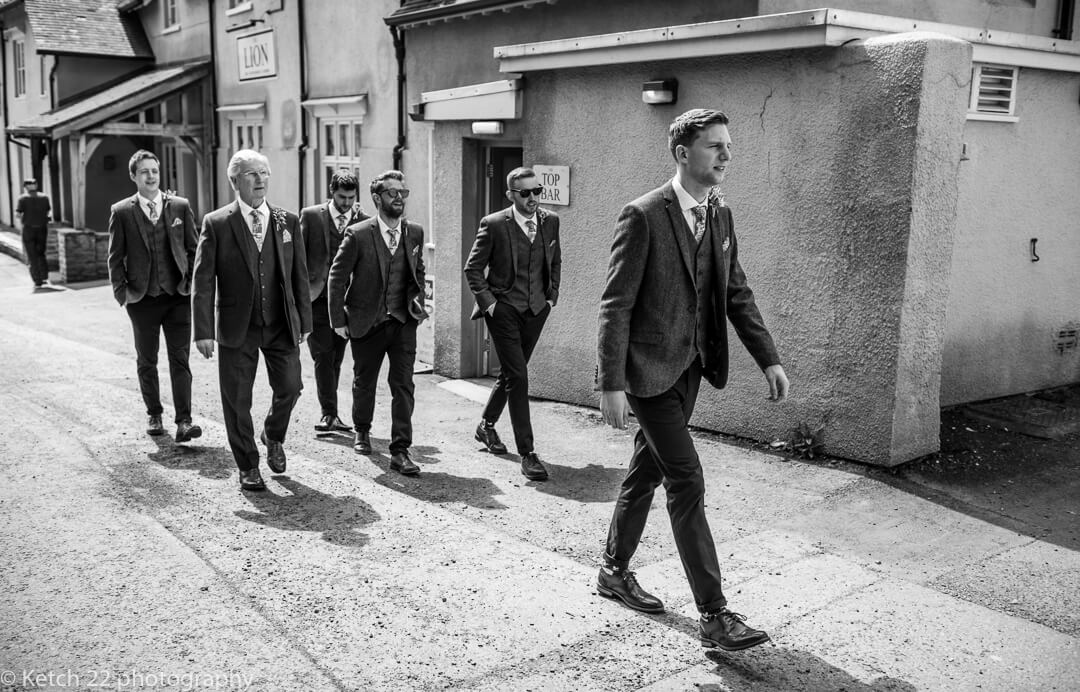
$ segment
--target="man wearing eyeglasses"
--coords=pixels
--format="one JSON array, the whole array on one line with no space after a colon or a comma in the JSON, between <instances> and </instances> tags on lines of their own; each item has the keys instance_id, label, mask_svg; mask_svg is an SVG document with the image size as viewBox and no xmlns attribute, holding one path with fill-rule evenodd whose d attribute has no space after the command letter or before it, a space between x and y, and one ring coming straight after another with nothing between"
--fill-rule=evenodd
<instances>
[{"instance_id":1,"label":"man wearing eyeglasses","mask_svg":"<svg viewBox=\"0 0 1080 692\"><path fill-rule=\"evenodd\" d=\"M350 339L354 367L352 420L355 428L354 452L366 455L372 454L370 433L374 411L377 380L384 357L389 358L388 383L391 394L390 469L404 475L418 475L421 469L410 458L414 401L413 369L415 361L418 323L427 317L424 304L423 228L404 219L405 203L409 194L401 171L391 170L378 175L370 184L370 195L377 211L377 216L349 226L330 268L328 289L330 322L337 335Z\"/></svg>"},{"instance_id":2,"label":"man wearing eyeglasses","mask_svg":"<svg viewBox=\"0 0 1080 692\"><path fill-rule=\"evenodd\" d=\"M559 216L538 206L543 190L531 168L516 168L507 175L507 195L513 206L482 218L471 252L463 270L476 301L472 319L484 316L501 368L474 436L493 454L505 454L507 450L494 428L504 408L508 405L517 451L521 459L521 472L530 480L545 481L548 477L548 471L535 452L528 397L528 363L551 309L557 303L561 271L561 246L559 240Z\"/></svg>"},{"instance_id":3,"label":"man wearing eyeglasses","mask_svg":"<svg viewBox=\"0 0 1080 692\"><path fill-rule=\"evenodd\" d=\"M333 174L329 183L330 201L302 209L300 216L300 226L306 252L312 307L313 330L307 342L314 365L314 374L322 418L314 426L317 433L338 432L350 432L352 428L342 422L339 416L337 393L341 367L349 341L335 333L330 324L328 305L328 278L330 266L343 239L346 228L369 217L360 210L357 200L359 187L357 178L348 170L341 170Z\"/></svg>"}]
</instances>

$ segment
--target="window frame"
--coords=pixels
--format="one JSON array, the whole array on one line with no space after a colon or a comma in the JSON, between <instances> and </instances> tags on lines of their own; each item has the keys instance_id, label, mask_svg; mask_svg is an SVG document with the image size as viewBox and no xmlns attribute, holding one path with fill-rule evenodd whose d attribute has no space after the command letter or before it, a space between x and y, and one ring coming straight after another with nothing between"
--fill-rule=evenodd
<instances>
[{"instance_id":1,"label":"window frame","mask_svg":"<svg viewBox=\"0 0 1080 692\"><path fill-rule=\"evenodd\" d=\"M346 115L342 116L329 116L317 118L319 169L320 190L328 190L330 179L335 171L344 169L350 171L359 178L362 167L363 129L363 116ZM343 155L340 136L343 125L347 130L347 146ZM334 135L329 142L327 137L328 127Z\"/></svg>"},{"instance_id":2,"label":"window frame","mask_svg":"<svg viewBox=\"0 0 1080 692\"><path fill-rule=\"evenodd\" d=\"M26 97L27 84L26 83L26 68L25 37L19 37L12 40L12 63L13 75L12 79L13 93L13 98L17 99Z\"/></svg>"},{"instance_id":3,"label":"window frame","mask_svg":"<svg viewBox=\"0 0 1080 692\"><path fill-rule=\"evenodd\" d=\"M163 33L169 33L180 29L180 25L179 8L180 4L179 0L163 0L162 5L163 25Z\"/></svg>"}]
</instances>

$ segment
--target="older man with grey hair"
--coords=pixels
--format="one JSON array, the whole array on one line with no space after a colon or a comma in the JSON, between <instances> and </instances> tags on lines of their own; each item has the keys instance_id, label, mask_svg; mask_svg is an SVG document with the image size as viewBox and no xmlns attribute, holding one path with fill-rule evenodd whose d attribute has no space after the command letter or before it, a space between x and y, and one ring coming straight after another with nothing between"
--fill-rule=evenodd
<instances>
[{"instance_id":1,"label":"older man with grey hair","mask_svg":"<svg viewBox=\"0 0 1080 692\"><path fill-rule=\"evenodd\" d=\"M306 259L297 215L266 202L271 169L266 157L252 149L235 152L226 171L237 200L204 216L194 262L192 308L196 348L206 359L213 356L215 340L220 345L219 376L224 418L229 443L238 467L241 489L262 491L266 487L259 471L259 457L251 414L252 392L261 350L274 396L259 437L267 449L267 466L277 474L287 470L283 445L291 414L302 388L298 347L313 330Z\"/></svg>"}]
</instances>

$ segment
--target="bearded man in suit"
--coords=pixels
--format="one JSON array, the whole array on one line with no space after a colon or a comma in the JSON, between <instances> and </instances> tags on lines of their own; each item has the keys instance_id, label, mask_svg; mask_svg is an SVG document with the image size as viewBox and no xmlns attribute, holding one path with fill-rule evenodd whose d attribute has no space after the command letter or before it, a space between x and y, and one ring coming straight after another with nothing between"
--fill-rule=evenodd
<instances>
[{"instance_id":1,"label":"bearded man in suit","mask_svg":"<svg viewBox=\"0 0 1080 692\"><path fill-rule=\"evenodd\" d=\"M555 213L539 208L539 202L543 189L532 169L521 167L508 173L506 197L513 203L510 207L483 218L464 268L464 273L476 301L472 319L484 316L501 368L474 436L492 453L503 454L507 451L496 432L495 425L507 403L523 476L540 482L548 478L547 470L535 451L528 397L528 363L552 308L557 303L561 276L561 245L559 239L559 218Z\"/></svg>"},{"instance_id":2,"label":"bearded man in suit","mask_svg":"<svg viewBox=\"0 0 1080 692\"><path fill-rule=\"evenodd\" d=\"M607 279L600 303L597 381L605 423L625 430L631 408L640 423L630 464L616 503L597 585L598 592L642 612L663 612L663 603L640 587L628 565L638 545L657 486L663 483L675 542L699 612L699 637L702 645L736 652L768 641L767 633L746 626L744 617L727 609L714 541L705 516L703 470L688 429L702 377L719 389L726 384L728 369L727 321L732 323L740 339L764 373L772 401L784 400L789 384L772 339L762 319L739 261L731 211L714 191L723 180L732 155L728 119L720 110L694 109L677 117L669 127L669 148L677 166L674 179L623 207L615 228Z\"/></svg>"},{"instance_id":3,"label":"bearded man in suit","mask_svg":"<svg viewBox=\"0 0 1080 692\"><path fill-rule=\"evenodd\" d=\"M330 199L324 203L304 208L300 215L300 226L306 252L312 308L313 330L307 342L312 357L318 398L322 415L315 427L316 432L352 431L351 427L342 422L339 416L337 391L341 367L349 340L336 334L330 324L328 304L328 283L329 269L343 239L346 228L368 218L361 210L357 198L359 185L355 176L347 170L340 170L332 175L329 185Z\"/></svg>"},{"instance_id":4,"label":"bearded man in suit","mask_svg":"<svg viewBox=\"0 0 1080 692\"><path fill-rule=\"evenodd\" d=\"M388 383L392 398L391 411L390 469L404 475L418 475L421 469L411 460L409 451L412 445L412 415L415 404L413 375L416 353L418 323L427 317L423 302L425 277L423 228L403 218L409 192L401 171L389 170L379 175L370 183L370 195L377 211L376 216L349 227L330 268L328 293L331 324L339 336L350 339L354 368L352 417L355 428L354 452L367 455L372 453L370 433L374 411L377 379L384 357L389 359Z\"/></svg>"},{"instance_id":5,"label":"bearded man in suit","mask_svg":"<svg viewBox=\"0 0 1080 692\"><path fill-rule=\"evenodd\" d=\"M305 254L297 215L266 203L271 170L267 158L254 150L240 150L234 154L226 170L237 200L205 216L196 253L192 297L196 347L207 359L213 356L215 339L220 344L219 375L225 425L231 450L238 467L242 490L264 490L251 413L252 391L261 350L274 396L259 437L267 449L267 464L274 473L285 473L287 460L283 447L291 413L302 390L299 347L312 330L311 305Z\"/></svg>"},{"instance_id":6,"label":"bearded man in suit","mask_svg":"<svg viewBox=\"0 0 1080 692\"><path fill-rule=\"evenodd\" d=\"M129 160L129 174L137 189L135 194L112 205L109 223L108 271L115 298L126 309L132 324L137 361L138 382L148 416L147 433L155 436L164 434L157 364L161 332L165 337L176 424L175 441L186 442L202 435L201 427L192 423L191 412L192 374L189 365L191 326L190 288L197 238L193 213L187 199L160 191L159 158L149 150L137 150Z\"/></svg>"}]
</instances>

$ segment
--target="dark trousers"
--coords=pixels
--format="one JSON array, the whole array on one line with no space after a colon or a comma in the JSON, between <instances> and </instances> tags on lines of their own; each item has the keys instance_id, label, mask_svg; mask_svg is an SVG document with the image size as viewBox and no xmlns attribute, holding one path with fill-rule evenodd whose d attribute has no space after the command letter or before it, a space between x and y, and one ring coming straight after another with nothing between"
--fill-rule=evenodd
<instances>
[{"instance_id":1,"label":"dark trousers","mask_svg":"<svg viewBox=\"0 0 1080 692\"><path fill-rule=\"evenodd\" d=\"M702 468L688 429L701 379L701 362L696 360L669 390L657 396L644 398L627 395L627 399L640 425L628 471L620 490L608 535L605 559L609 564L625 568L638 547L657 485L663 484L667 495L667 506L675 542L697 606L701 612L714 612L727 604L721 586L721 575L714 543L706 518L704 506L705 489Z\"/></svg>"},{"instance_id":2,"label":"dark trousers","mask_svg":"<svg viewBox=\"0 0 1080 692\"><path fill-rule=\"evenodd\" d=\"M48 227L29 227L24 225L22 229L22 239L27 262L32 280L35 284L41 284L48 280L48 266L46 258L46 250L48 234Z\"/></svg>"},{"instance_id":3,"label":"dark trousers","mask_svg":"<svg viewBox=\"0 0 1080 692\"><path fill-rule=\"evenodd\" d=\"M220 346L218 362L224 421L230 446L239 470L249 470L258 466L259 456L251 413L253 388L258 365L258 357L261 349L266 367L268 380L273 392L271 404L263 424L263 429L269 439L284 443L291 414L302 390L299 348L293 341L287 324L283 322L270 326L249 325L244 343L238 348Z\"/></svg>"},{"instance_id":4,"label":"dark trousers","mask_svg":"<svg viewBox=\"0 0 1080 692\"><path fill-rule=\"evenodd\" d=\"M148 415L160 415L163 411L160 399L160 390L157 366L160 340L160 334L164 332L176 422L191 420L191 403L192 375L189 365L191 334L191 310L189 297L181 295L161 294L157 296L147 296L135 303L125 305L132 325L137 359L137 372L140 389Z\"/></svg>"},{"instance_id":5,"label":"dark trousers","mask_svg":"<svg viewBox=\"0 0 1080 692\"><path fill-rule=\"evenodd\" d=\"M394 319L389 319L376 326L363 337L350 339L354 368L352 418L356 432L369 433L374 413L377 380L384 356L389 358L389 367L387 379L391 395L391 438L389 449L392 454L408 450L412 443L412 414L415 407L413 373L416 354L417 321L409 319L403 324Z\"/></svg>"},{"instance_id":6,"label":"dark trousers","mask_svg":"<svg viewBox=\"0 0 1080 692\"><path fill-rule=\"evenodd\" d=\"M500 373L483 412L483 418L492 424L498 420L505 406L509 403L509 411L518 454L522 455L534 452L534 442L528 398L528 375L527 366L550 311L549 304L536 316L529 312L521 313L507 304L497 301L493 315L483 315L500 363Z\"/></svg>"},{"instance_id":7,"label":"dark trousers","mask_svg":"<svg viewBox=\"0 0 1080 692\"><path fill-rule=\"evenodd\" d=\"M348 344L348 339L341 337L332 329L329 318L327 297L325 293L315 299L312 304L312 317L313 327L307 341L314 365L314 374L317 390L317 396L323 416L339 416L337 392L341 367Z\"/></svg>"}]
</instances>

